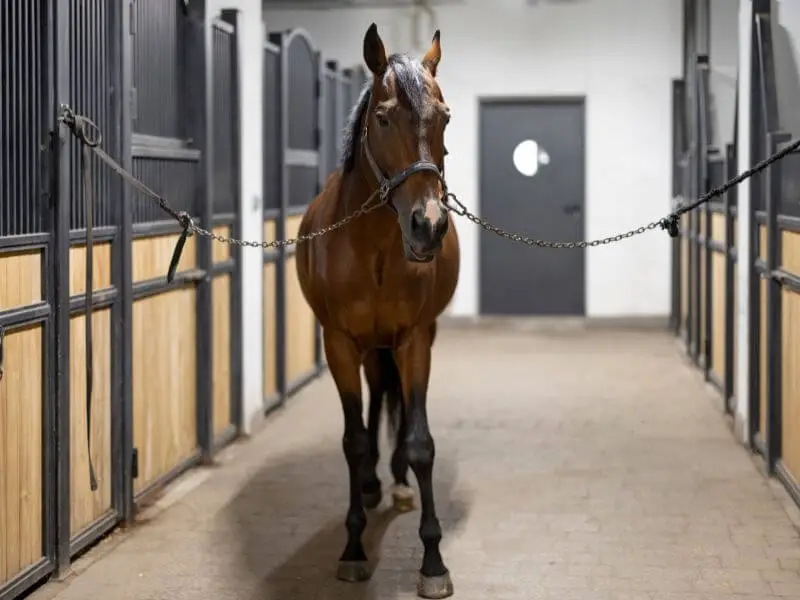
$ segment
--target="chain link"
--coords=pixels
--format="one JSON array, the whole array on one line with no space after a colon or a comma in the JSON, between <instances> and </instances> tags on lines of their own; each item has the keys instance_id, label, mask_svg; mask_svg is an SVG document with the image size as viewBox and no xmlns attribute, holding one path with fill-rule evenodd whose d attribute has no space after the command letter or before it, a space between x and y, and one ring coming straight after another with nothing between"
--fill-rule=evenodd
<instances>
[{"instance_id":1,"label":"chain link","mask_svg":"<svg viewBox=\"0 0 800 600\"><path fill-rule=\"evenodd\" d=\"M661 219L620 234L590 241L564 242L539 240L495 226L484 219L470 212L454 194L448 193L446 197L445 206L452 212L467 219L473 223L502 238L525 244L530 247L534 247L558 249L576 249L606 245L639 235L651 230L664 227L665 220Z\"/></svg>"},{"instance_id":2,"label":"chain link","mask_svg":"<svg viewBox=\"0 0 800 600\"><path fill-rule=\"evenodd\" d=\"M349 215L330 225L314 231L296 237L279 240L257 242L244 240L220 235L191 223L189 229L193 232L221 243L237 246L268 249L289 246L323 236L343 227L352 221L379 208L388 202L379 189L371 195L364 204ZM374 202L376 197L380 198L378 202Z\"/></svg>"}]
</instances>

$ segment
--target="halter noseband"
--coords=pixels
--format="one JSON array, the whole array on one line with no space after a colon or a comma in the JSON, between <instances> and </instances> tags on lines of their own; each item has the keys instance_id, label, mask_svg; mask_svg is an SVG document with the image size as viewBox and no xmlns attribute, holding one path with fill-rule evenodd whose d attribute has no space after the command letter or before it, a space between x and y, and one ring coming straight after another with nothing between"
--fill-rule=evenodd
<instances>
[{"instance_id":1,"label":"halter noseband","mask_svg":"<svg viewBox=\"0 0 800 600\"><path fill-rule=\"evenodd\" d=\"M403 170L391 177L387 177L376 163L369 146L368 135L368 115L365 115L361 144L370 167L378 182L379 188L378 192L381 203L385 203L396 213L396 209L390 200L392 192L413 174L426 171L434 173L442 184L443 192L442 203L447 196L447 186L444 176L444 169L440 170L434 162L422 160L416 161Z\"/></svg>"}]
</instances>

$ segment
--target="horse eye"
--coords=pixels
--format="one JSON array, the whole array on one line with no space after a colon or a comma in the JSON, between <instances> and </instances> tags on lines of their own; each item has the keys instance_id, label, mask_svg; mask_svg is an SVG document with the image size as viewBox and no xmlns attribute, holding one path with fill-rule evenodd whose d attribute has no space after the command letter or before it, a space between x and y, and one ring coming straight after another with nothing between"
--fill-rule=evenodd
<instances>
[{"instance_id":1,"label":"horse eye","mask_svg":"<svg viewBox=\"0 0 800 600\"><path fill-rule=\"evenodd\" d=\"M376 112L376 118L379 125L379 126L384 127L388 127L389 125L389 120L386 115L386 114L382 112L378 112L377 114Z\"/></svg>"}]
</instances>

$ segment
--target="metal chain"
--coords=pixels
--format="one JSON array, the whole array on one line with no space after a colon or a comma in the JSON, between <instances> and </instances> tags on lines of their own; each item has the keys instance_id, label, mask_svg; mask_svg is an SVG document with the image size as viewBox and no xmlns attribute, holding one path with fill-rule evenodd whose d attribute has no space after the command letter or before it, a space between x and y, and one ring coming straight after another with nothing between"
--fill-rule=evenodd
<instances>
[{"instance_id":1,"label":"metal chain","mask_svg":"<svg viewBox=\"0 0 800 600\"><path fill-rule=\"evenodd\" d=\"M265 249L289 246L314 239L339 229L354 220L381 207L386 204L386 200L382 197L381 190L376 190L363 205L350 214L330 225L297 237L278 240L257 242L244 240L220 235L191 223L189 229L193 232L221 243L244 247L261 248ZM372 203L376 197L380 198L380 202Z\"/></svg>"},{"instance_id":2,"label":"metal chain","mask_svg":"<svg viewBox=\"0 0 800 600\"><path fill-rule=\"evenodd\" d=\"M470 212L454 194L448 193L446 197L446 207L456 214L464 217L480 227L505 239L525 244L531 247L562 249L575 249L600 246L621 241L660 227L664 228L665 218L620 234L590 241L564 242L539 240L495 226L484 219Z\"/></svg>"},{"instance_id":3,"label":"metal chain","mask_svg":"<svg viewBox=\"0 0 800 600\"><path fill-rule=\"evenodd\" d=\"M350 214L330 225L303 235L282 240L255 242L220 235L197 225L186 212L174 210L165 199L150 189L124 169L99 147L101 135L96 125L88 118L74 113L68 105L61 105L60 121L65 124L80 141L88 146L108 165L141 192L155 200L161 208L176 220L183 228L182 240L193 233L225 244L264 249L284 247L311 240L339 229L356 219L388 203L391 188L384 184L372 193L363 205ZM615 243L658 228L664 229L673 237L678 236L678 220L681 215L695 209L712 198L718 196L787 155L800 150L800 139L794 142L746 171L741 173L721 186L711 190L693 202L682 206L668 216L620 234L589 241L563 242L536 239L498 227L469 211L456 195L445 190L443 203L448 210L467 219L487 231L505 239L525 244L530 247L561 249L579 249ZM175 264L180 255L181 243L172 259ZM88 135L89 129L97 134L93 139ZM380 201L374 203L376 196Z\"/></svg>"}]
</instances>

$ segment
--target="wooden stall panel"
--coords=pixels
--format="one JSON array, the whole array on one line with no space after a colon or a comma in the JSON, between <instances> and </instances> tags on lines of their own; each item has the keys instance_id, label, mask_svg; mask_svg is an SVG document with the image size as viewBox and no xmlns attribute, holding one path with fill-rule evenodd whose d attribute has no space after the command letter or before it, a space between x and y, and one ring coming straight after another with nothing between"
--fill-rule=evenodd
<instances>
[{"instance_id":1,"label":"wooden stall panel","mask_svg":"<svg viewBox=\"0 0 800 600\"><path fill-rule=\"evenodd\" d=\"M212 285L213 320L212 335L213 369L212 402L213 431L215 436L222 434L231 425L231 278L230 274L214 278Z\"/></svg>"},{"instance_id":2,"label":"wooden stall panel","mask_svg":"<svg viewBox=\"0 0 800 600\"><path fill-rule=\"evenodd\" d=\"M714 241L719 242L724 244L726 242L725 229L725 215L718 213L712 213L711 218L711 227L712 231L711 238Z\"/></svg>"},{"instance_id":3,"label":"wooden stall panel","mask_svg":"<svg viewBox=\"0 0 800 600\"><path fill-rule=\"evenodd\" d=\"M712 281L711 300L712 304L711 343L711 366L713 371L717 376L720 382L724 382L725 374L725 347L726 341L725 320L727 299L725 291L726 277L725 269L726 263L726 256L718 252L712 252Z\"/></svg>"},{"instance_id":4,"label":"wooden stall panel","mask_svg":"<svg viewBox=\"0 0 800 600\"><path fill-rule=\"evenodd\" d=\"M231 248L229 244L213 241L212 242L212 259L214 264L223 262L231 258ZM213 233L219 236L229 238L231 234L231 227L226 225L221 225L213 228Z\"/></svg>"},{"instance_id":5,"label":"wooden stall panel","mask_svg":"<svg viewBox=\"0 0 800 600\"><path fill-rule=\"evenodd\" d=\"M759 225L759 249L758 256L762 261L766 261L767 237L767 230L765 225Z\"/></svg>"},{"instance_id":6,"label":"wooden stall panel","mask_svg":"<svg viewBox=\"0 0 800 600\"><path fill-rule=\"evenodd\" d=\"M766 430L767 402L767 344L766 327L767 321L766 316L767 294L767 288L766 283L763 279L759 281L760 299L759 350L760 354L759 359L759 431L762 437L762 441L766 442L763 436Z\"/></svg>"},{"instance_id":7,"label":"wooden stall panel","mask_svg":"<svg viewBox=\"0 0 800 600\"><path fill-rule=\"evenodd\" d=\"M42 301L42 254L39 250L35 251L0 254L0 311L24 307Z\"/></svg>"},{"instance_id":8,"label":"wooden stall panel","mask_svg":"<svg viewBox=\"0 0 800 600\"><path fill-rule=\"evenodd\" d=\"M800 294L784 288L782 292L782 319L781 323L782 353L782 446L781 453L783 463L796 481L800 480L800 367L800 334ZM784 230L781 234L781 245L782 265L785 270L796 275L800 274L800 234Z\"/></svg>"},{"instance_id":9,"label":"wooden stall panel","mask_svg":"<svg viewBox=\"0 0 800 600\"><path fill-rule=\"evenodd\" d=\"M292 238L296 237L299 231L300 226L302 219L302 215L296 215L286 218L286 238Z\"/></svg>"},{"instance_id":10,"label":"wooden stall panel","mask_svg":"<svg viewBox=\"0 0 800 600\"><path fill-rule=\"evenodd\" d=\"M286 377L289 384L313 370L316 364L315 355L315 318L302 293L296 269L296 257L287 258L286 269L286 306L287 314L286 337Z\"/></svg>"},{"instance_id":11,"label":"wooden stall panel","mask_svg":"<svg viewBox=\"0 0 800 600\"><path fill-rule=\"evenodd\" d=\"M196 289L188 286L166 293L135 301L133 305L133 430L134 444L139 453L139 477L133 482L136 493L192 456L197 448L196 421Z\"/></svg>"},{"instance_id":12,"label":"wooden stall panel","mask_svg":"<svg viewBox=\"0 0 800 600\"><path fill-rule=\"evenodd\" d=\"M98 489L93 492L90 488L87 437L85 352L85 315L71 317L70 326L70 462L71 534L75 535L108 512L112 505L111 490L112 475L111 454L111 310L107 308L93 312L92 323L93 365L93 384L91 438L92 459L98 482Z\"/></svg>"},{"instance_id":13,"label":"wooden stall panel","mask_svg":"<svg viewBox=\"0 0 800 600\"><path fill-rule=\"evenodd\" d=\"M111 243L98 243L93 246L93 292L112 287L111 266ZM70 280L69 287L71 296L79 295L85 293L86 261L86 247L82 246L70 247Z\"/></svg>"},{"instance_id":14,"label":"wooden stall panel","mask_svg":"<svg viewBox=\"0 0 800 600\"><path fill-rule=\"evenodd\" d=\"M782 295L782 445L781 453L782 461L795 480L800 481L800 367L800 337L798 333L800 329L800 294L787 290L783 290Z\"/></svg>"},{"instance_id":15,"label":"wooden stall panel","mask_svg":"<svg viewBox=\"0 0 800 600\"><path fill-rule=\"evenodd\" d=\"M6 333L4 344L4 376L0 384L0 584L9 581L23 570L37 562L43 556L42 501L43 442L42 435L43 403L43 329L39 325Z\"/></svg>"},{"instance_id":16,"label":"wooden stall panel","mask_svg":"<svg viewBox=\"0 0 800 600\"><path fill-rule=\"evenodd\" d=\"M800 275L800 233L788 231L783 231L781 234L781 241L782 267L787 271L796 275Z\"/></svg>"},{"instance_id":17,"label":"wooden stall panel","mask_svg":"<svg viewBox=\"0 0 800 600\"><path fill-rule=\"evenodd\" d=\"M277 392L276 355L277 349L276 310L277 287L276 268L275 263L266 263L263 268L263 328L264 350L263 391L265 397L271 396Z\"/></svg>"},{"instance_id":18,"label":"wooden stall panel","mask_svg":"<svg viewBox=\"0 0 800 600\"><path fill-rule=\"evenodd\" d=\"M132 266L134 282L144 281L157 278L165 278L174 249L179 236L175 234L137 239L133 240L133 253ZM195 236L188 238L178 265L177 273L193 269L196 265Z\"/></svg>"},{"instance_id":19,"label":"wooden stall panel","mask_svg":"<svg viewBox=\"0 0 800 600\"><path fill-rule=\"evenodd\" d=\"M264 241L269 242L276 240L276 223L273 221L264 221L263 236Z\"/></svg>"}]
</instances>

